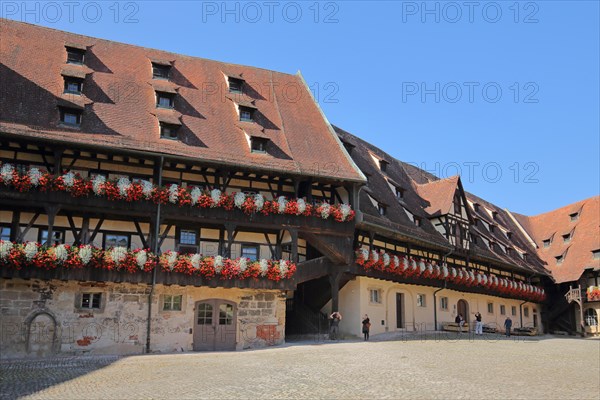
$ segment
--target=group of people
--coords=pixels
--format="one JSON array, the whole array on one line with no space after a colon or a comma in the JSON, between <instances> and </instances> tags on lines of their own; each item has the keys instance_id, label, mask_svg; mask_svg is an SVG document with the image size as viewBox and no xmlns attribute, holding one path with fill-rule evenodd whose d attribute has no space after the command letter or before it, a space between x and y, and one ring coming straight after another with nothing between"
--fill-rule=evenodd
<instances>
[{"instance_id":1,"label":"group of people","mask_svg":"<svg viewBox=\"0 0 600 400\"><path fill-rule=\"evenodd\" d=\"M342 316L339 311L335 311L328 317L331 321L330 332L330 340L337 340L339 333L339 324L342 320ZM362 332L364 336L365 341L369 340L369 334L371 325L370 320L367 314L365 314L362 323Z\"/></svg>"},{"instance_id":2,"label":"group of people","mask_svg":"<svg viewBox=\"0 0 600 400\"><path fill-rule=\"evenodd\" d=\"M475 335L483 335L483 326L482 317L479 311L474 314L475 320ZM504 323L505 333L506 337L510 337L511 333L512 323L511 317L507 316ZM458 333L462 333L462 329L465 323L465 319L461 313L458 313L455 319L455 323L457 323L459 328Z\"/></svg>"}]
</instances>

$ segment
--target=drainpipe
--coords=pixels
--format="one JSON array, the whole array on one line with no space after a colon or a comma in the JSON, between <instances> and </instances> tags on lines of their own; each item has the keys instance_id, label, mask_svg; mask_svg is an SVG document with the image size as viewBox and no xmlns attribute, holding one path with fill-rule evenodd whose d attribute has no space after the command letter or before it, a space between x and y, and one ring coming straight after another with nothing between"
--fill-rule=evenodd
<instances>
[{"instance_id":1,"label":"drainpipe","mask_svg":"<svg viewBox=\"0 0 600 400\"><path fill-rule=\"evenodd\" d=\"M436 294L441 291L447 288L447 278L445 278L444 281L444 287L441 288L435 291L434 291L433 295L434 309L434 330L438 332L437 311L437 303ZM451 250L443 256L443 263L447 265L446 262L447 256L448 256L453 253L453 250Z\"/></svg>"},{"instance_id":2,"label":"drainpipe","mask_svg":"<svg viewBox=\"0 0 600 400\"><path fill-rule=\"evenodd\" d=\"M520 317L520 327L523 328L523 317L522 306L528 302L529 301L524 301L519 305Z\"/></svg>"},{"instance_id":3,"label":"drainpipe","mask_svg":"<svg viewBox=\"0 0 600 400\"><path fill-rule=\"evenodd\" d=\"M159 262L157 257L156 263L153 270L151 288L148 297L148 305L147 328L146 353L150 353L151 335L151 327L152 305L156 281L157 271L159 267ZM156 256L158 256L159 248L160 221L161 215L161 203L159 202L157 206L154 236L153 251ZM161 155L160 160L159 169L157 186L160 187L162 184L162 173L164 157Z\"/></svg>"}]
</instances>

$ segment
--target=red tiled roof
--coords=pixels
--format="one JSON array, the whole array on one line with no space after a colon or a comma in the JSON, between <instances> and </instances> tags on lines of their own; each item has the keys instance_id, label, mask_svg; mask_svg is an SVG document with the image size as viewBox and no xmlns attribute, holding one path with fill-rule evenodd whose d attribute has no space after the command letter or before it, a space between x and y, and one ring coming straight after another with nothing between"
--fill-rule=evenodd
<instances>
[{"instance_id":1,"label":"red tiled roof","mask_svg":"<svg viewBox=\"0 0 600 400\"><path fill-rule=\"evenodd\" d=\"M596 196L540 215L529 217L515 213L515 217L536 242L538 255L548 264L548 268L557 283L577 281L586 268L600 269L600 259L593 259L591 251L600 250L600 196ZM562 236L572 232L572 239L566 244ZM557 264L556 256L565 255L562 264ZM579 213L577 221L571 221L570 214ZM551 239L550 247L544 247L543 241Z\"/></svg>"},{"instance_id":2,"label":"red tiled roof","mask_svg":"<svg viewBox=\"0 0 600 400\"><path fill-rule=\"evenodd\" d=\"M319 109L301 76L270 71L262 69L207 60L78 35L0 18L0 79L2 86L0 93L0 131L5 134L77 144L116 147L127 150L145 151L219 164L234 164L241 167L262 168L291 174L320 177L329 180L365 181L363 176L346 154L328 122ZM257 110L255 117L271 140L273 152L267 155L251 153L245 137L237 125L238 119L234 103L226 99L227 86L225 74L244 77L247 93ZM87 73L83 87L85 108L80 129L68 129L59 125L58 103L63 89L62 69ZM154 87L167 84L172 88L178 87L174 110L182 115L181 122L191 140L166 142L159 138L159 128L156 113ZM151 60L172 60L171 83L152 80ZM84 67L66 64L65 44L87 48ZM337 168L325 168L333 163Z\"/></svg>"},{"instance_id":3,"label":"red tiled roof","mask_svg":"<svg viewBox=\"0 0 600 400\"><path fill-rule=\"evenodd\" d=\"M430 204L425 209L428 215L433 216L445 215L449 213L453 205L453 201L459 179L459 175L430 182L425 184L415 184L418 195Z\"/></svg>"}]
</instances>

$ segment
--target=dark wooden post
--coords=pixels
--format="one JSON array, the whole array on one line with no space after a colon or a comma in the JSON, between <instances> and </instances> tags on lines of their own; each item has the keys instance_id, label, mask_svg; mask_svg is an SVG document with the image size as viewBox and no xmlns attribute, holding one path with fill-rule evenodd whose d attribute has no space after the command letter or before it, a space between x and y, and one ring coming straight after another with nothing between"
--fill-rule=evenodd
<instances>
[{"instance_id":1,"label":"dark wooden post","mask_svg":"<svg viewBox=\"0 0 600 400\"><path fill-rule=\"evenodd\" d=\"M296 228L293 228L289 230L291 237L292 262L297 263L298 263L298 233Z\"/></svg>"},{"instance_id":2,"label":"dark wooden post","mask_svg":"<svg viewBox=\"0 0 600 400\"><path fill-rule=\"evenodd\" d=\"M48 205L44 207L47 214L48 221L47 238L47 245L51 247L54 243L53 236L53 230L55 218L56 215L60 209L60 207L56 205Z\"/></svg>"},{"instance_id":3,"label":"dark wooden post","mask_svg":"<svg viewBox=\"0 0 600 400\"><path fill-rule=\"evenodd\" d=\"M20 211L13 211L10 232L10 241L17 242L20 235Z\"/></svg>"},{"instance_id":4,"label":"dark wooden post","mask_svg":"<svg viewBox=\"0 0 600 400\"><path fill-rule=\"evenodd\" d=\"M225 257L231 257L231 249L235 234L236 225L231 223L225 223L225 227L227 234L227 244L225 254L222 255Z\"/></svg>"},{"instance_id":5,"label":"dark wooden post","mask_svg":"<svg viewBox=\"0 0 600 400\"><path fill-rule=\"evenodd\" d=\"M331 287L331 291L332 311L333 312L339 311L339 286L341 278L344 272L340 271L331 271L329 275L329 282Z\"/></svg>"},{"instance_id":6,"label":"dark wooden post","mask_svg":"<svg viewBox=\"0 0 600 400\"><path fill-rule=\"evenodd\" d=\"M84 217L82 221L82 225L79 236L79 242L82 244L88 244L89 242L89 224L90 220L88 217Z\"/></svg>"},{"instance_id":7,"label":"dark wooden post","mask_svg":"<svg viewBox=\"0 0 600 400\"><path fill-rule=\"evenodd\" d=\"M62 157L64 150L64 149L60 148L62 149L53 149L54 162L53 169L53 173L59 176L62 172Z\"/></svg>"}]
</instances>

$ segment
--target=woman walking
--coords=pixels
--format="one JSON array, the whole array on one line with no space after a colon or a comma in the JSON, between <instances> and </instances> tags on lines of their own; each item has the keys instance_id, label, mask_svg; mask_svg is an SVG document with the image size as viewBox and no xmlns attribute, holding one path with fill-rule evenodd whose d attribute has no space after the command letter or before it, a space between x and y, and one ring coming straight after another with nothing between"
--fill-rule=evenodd
<instances>
[{"instance_id":1,"label":"woman walking","mask_svg":"<svg viewBox=\"0 0 600 400\"><path fill-rule=\"evenodd\" d=\"M370 320L367 314L365 314L365 315L362 322L362 331L364 335L364 340L367 341L369 340L369 335L370 327L371 325Z\"/></svg>"}]
</instances>

